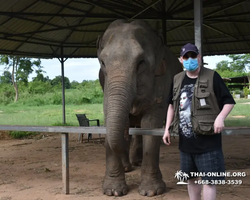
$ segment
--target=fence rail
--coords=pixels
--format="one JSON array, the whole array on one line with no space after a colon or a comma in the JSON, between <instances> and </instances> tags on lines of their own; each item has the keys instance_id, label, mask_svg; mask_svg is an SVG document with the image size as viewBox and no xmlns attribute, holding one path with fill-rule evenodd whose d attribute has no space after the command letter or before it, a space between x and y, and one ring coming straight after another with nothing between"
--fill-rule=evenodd
<instances>
[{"instance_id":1,"label":"fence rail","mask_svg":"<svg viewBox=\"0 0 250 200\"><path fill-rule=\"evenodd\" d=\"M61 133L62 155L62 175L63 191L65 194L69 194L69 155L68 151L69 147L69 133L77 133L77 134L81 133L104 134L106 134L106 128L104 127L93 126L91 127L83 127L61 126L22 126L14 125L16 126L8 125L0 125L0 131L16 131L39 132ZM134 135L143 135L162 136L164 132L164 128L158 129L150 129L134 128L130 128L129 130L129 134ZM250 134L250 129L249 127L247 128L228 128L223 131L223 135L247 134Z\"/></svg>"}]
</instances>

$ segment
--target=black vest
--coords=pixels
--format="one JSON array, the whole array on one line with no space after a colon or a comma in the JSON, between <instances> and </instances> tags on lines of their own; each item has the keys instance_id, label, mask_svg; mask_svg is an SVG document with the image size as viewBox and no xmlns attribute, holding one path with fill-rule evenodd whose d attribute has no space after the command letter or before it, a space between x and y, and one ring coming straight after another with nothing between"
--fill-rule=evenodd
<instances>
[{"instance_id":1,"label":"black vest","mask_svg":"<svg viewBox=\"0 0 250 200\"><path fill-rule=\"evenodd\" d=\"M218 104L217 99L214 93L213 86L213 81L214 71L206 68L205 67L201 67L198 77L196 81L193 95L192 99L191 112L191 121L193 130L195 134L211 135L214 134L214 122L220 111ZM185 76L186 71L184 71L174 76L173 93L173 108L175 113L173 121L169 129L170 133L179 133L179 111L180 93L182 82Z\"/></svg>"}]
</instances>

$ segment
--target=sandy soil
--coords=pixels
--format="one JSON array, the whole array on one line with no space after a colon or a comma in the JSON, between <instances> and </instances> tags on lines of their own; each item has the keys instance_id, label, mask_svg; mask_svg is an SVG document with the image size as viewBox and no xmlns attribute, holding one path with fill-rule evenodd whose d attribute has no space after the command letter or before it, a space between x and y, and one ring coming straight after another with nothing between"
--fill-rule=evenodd
<instances>
[{"instance_id":1,"label":"sandy soil","mask_svg":"<svg viewBox=\"0 0 250 200\"><path fill-rule=\"evenodd\" d=\"M9 139L4 133L0 133L0 200L81 200L85 199L96 200L103 199L101 200L119 199L117 198L104 196L101 189L103 177L105 170L105 150L103 144L103 140L93 140L89 142L77 143L77 134L70 135L70 145L69 149L70 163L70 195L62 194L61 163L61 138L59 134L52 134L40 135L36 138L21 140L17 140ZM227 171L234 172L246 172L247 176L243 178L239 177L233 178L243 180L243 185L219 185L217 199L222 200L238 200L242 199L246 200L250 199L250 153L249 148L250 136L250 135L232 136L223 136L223 142L226 167ZM185 185L177 185L177 180L174 176L179 167L178 139L172 139L172 143L169 147L161 145L160 165L167 188L167 192L159 196L153 197L151 199L188 200L187 190ZM137 191L140 178L140 168L138 167L133 171L126 174L126 179L130 190L127 196L119 197L120 199L131 200L148 199L150 198L140 196Z\"/></svg>"}]
</instances>

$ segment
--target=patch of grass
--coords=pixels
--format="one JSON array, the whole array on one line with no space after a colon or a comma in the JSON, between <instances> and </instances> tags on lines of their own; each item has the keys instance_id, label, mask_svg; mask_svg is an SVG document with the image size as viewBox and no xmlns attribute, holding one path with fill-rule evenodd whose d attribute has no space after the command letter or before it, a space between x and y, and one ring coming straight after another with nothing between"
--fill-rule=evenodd
<instances>
[{"instance_id":1,"label":"patch of grass","mask_svg":"<svg viewBox=\"0 0 250 200\"><path fill-rule=\"evenodd\" d=\"M67 123L63 124L62 122L57 122L51 125L54 126L74 126L74 124Z\"/></svg>"},{"instance_id":2,"label":"patch of grass","mask_svg":"<svg viewBox=\"0 0 250 200\"><path fill-rule=\"evenodd\" d=\"M0 105L0 112L0 124L5 125L21 125L44 126L65 126L62 122L63 121L62 114L62 105L51 105L35 106L31 106L16 104L10 104L8 105ZM66 126L80 126L75 114L86 114L87 118L92 119L100 119L100 125L104 125L103 103L99 104L92 104L70 105L66 105ZM228 127L237 126L235 127L246 126L250 127L250 104L243 104L250 102L250 99L240 99L236 100L236 104L232 111L226 119L225 124ZM243 118L237 118L234 116L246 116Z\"/></svg>"},{"instance_id":3,"label":"patch of grass","mask_svg":"<svg viewBox=\"0 0 250 200\"><path fill-rule=\"evenodd\" d=\"M9 134L12 138L18 139L23 138L27 138L31 136L34 136L38 134L37 132L32 132L18 131L10 131Z\"/></svg>"},{"instance_id":4,"label":"patch of grass","mask_svg":"<svg viewBox=\"0 0 250 200\"><path fill-rule=\"evenodd\" d=\"M250 107L250 103L249 105L250 100L248 99L238 99L234 101L236 101L236 104L233 109L229 115L226 119L225 121L225 125L228 127L250 127ZM241 117L236 117L238 116L243 116Z\"/></svg>"},{"instance_id":5,"label":"patch of grass","mask_svg":"<svg viewBox=\"0 0 250 200\"><path fill-rule=\"evenodd\" d=\"M3 112L0 112L0 124L5 125L21 125L44 126L59 126L63 125L62 120L63 122L62 111L62 105L53 105L35 106L31 106L21 105L17 106L14 104L10 104L12 105L0 106L0 110ZM65 111L66 115L66 125L71 126L79 126L79 124L75 114L85 114L90 119L100 119L100 125L104 124L103 108L103 104L83 104L81 105L66 105Z\"/></svg>"}]
</instances>

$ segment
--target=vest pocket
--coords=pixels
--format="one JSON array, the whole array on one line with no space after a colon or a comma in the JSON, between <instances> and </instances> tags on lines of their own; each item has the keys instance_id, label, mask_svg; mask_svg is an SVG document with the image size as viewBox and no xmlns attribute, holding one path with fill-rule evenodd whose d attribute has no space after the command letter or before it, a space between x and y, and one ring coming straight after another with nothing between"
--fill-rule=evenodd
<instances>
[{"instance_id":1,"label":"vest pocket","mask_svg":"<svg viewBox=\"0 0 250 200\"><path fill-rule=\"evenodd\" d=\"M202 133L203 134L214 134L214 121L199 121L199 126Z\"/></svg>"},{"instance_id":2,"label":"vest pocket","mask_svg":"<svg viewBox=\"0 0 250 200\"><path fill-rule=\"evenodd\" d=\"M196 133L198 135L211 135L215 134L214 131L214 120L199 120L199 121L195 118L193 118L193 129L194 133Z\"/></svg>"},{"instance_id":3,"label":"vest pocket","mask_svg":"<svg viewBox=\"0 0 250 200\"><path fill-rule=\"evenodd\" d=\"M210 95L210 92L205 92L203 93L198 93L196 96L196 100L195 98L196 103L196 107L198 110L211 109L211 106L210 106L208 101L207 100Z\"/></svg>"}]
</instances>

